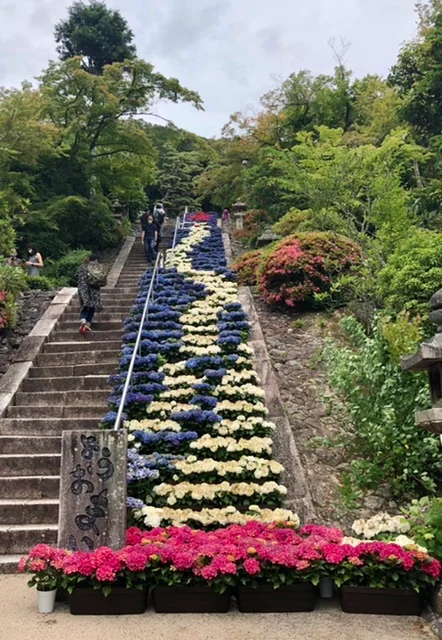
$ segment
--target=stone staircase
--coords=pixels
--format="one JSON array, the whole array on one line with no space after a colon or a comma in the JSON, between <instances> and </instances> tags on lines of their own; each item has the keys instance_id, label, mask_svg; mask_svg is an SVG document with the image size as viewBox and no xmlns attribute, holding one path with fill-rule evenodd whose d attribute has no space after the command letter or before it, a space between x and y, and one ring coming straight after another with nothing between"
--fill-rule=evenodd
<instances>
[{"instance_id":1,"label":"stone staircase","mask_svg":"<svg viewBox=\"0 0 442 640\"><path fill-rule=\"evenodd\" d=\"M96 315L93 332L84 337L79 334L79 303L76 296L68 307L35 361L15 398L14 406L8 407L6 417L0 419L0 573L14 573L19 556L39 542L55 544L57 540L61 447L61 434L64 429L96 429L98 421L107 413L106 400L110 392L106 379L116 370L121 349L122 321L128 314L138 292L137 282L147 267L141 240L137 238L114 289L102 289L103 311ZM171 231L170 227L165 230L162 248L166 247Z\"/></svg>"}]
</instances>

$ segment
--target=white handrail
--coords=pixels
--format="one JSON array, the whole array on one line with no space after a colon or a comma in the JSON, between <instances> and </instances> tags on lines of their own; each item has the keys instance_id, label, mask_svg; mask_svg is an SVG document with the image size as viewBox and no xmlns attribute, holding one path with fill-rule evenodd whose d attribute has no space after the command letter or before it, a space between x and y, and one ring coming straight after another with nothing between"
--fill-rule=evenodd
<instances>
[{"instance_id":1,"label":"white handrail","mask_svg":"<svg viewBox=\"0 0 442 640\"><path fill-rule=\"evenodd\" d=\"M147 296L144 306L139 328L137 334L130 363L128 368L127 375L120 400L120 402L113 430L116 431L120 428L122 417L124 410L124 406L128 392L132 379L136 358L141 348L141 337L145 321L148 315L148 308L153 292L155 277L158 273L160 267L163 263L163 256L161 252L158 252L152 274Z\"/></svg>"}]
</instances>

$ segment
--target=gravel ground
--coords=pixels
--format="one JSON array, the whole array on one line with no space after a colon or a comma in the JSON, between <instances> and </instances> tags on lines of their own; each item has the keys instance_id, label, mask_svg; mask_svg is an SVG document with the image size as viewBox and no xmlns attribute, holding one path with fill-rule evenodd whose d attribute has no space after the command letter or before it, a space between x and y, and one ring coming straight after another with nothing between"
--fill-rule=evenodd
<instances>
[{"instance_id":1,"label":"gravel ground","mask_svg":"<svg viewBox=\"0 0 442 640\"><path fill-rule=\"evenodd\" d=\"M315 612L287 614L243 614L233 611L227 614L159 615L148 609L146 614L140 616L118 617L70 616L66 605L57 604L56 612L46 615L38 614L36 608L36 591L27 588L24 576L0 576L0 640L77 640L83 638L90 640L101 638L108 640L176 640L292 640L398 640L434 640L434 636L424 622L414 617L368 616L343 614L334 602L321 604Z\"/></svg>"}]
</instances>

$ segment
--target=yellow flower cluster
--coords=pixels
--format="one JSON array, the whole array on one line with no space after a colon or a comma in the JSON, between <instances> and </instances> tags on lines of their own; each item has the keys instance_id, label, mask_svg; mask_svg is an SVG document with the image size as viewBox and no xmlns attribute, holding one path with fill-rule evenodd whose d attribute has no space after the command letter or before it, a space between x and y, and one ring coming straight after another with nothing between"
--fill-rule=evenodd
<instances>
[{"instance_id":1,"label":"yellow flower cluster","mask_svg":"<svg viewBox=\"0 0 442 640\"><path fill-rule=\"evenodd\" d=\"M224 481L217 484L202 483L196 484L186 482L182 482L175 485L164 483L159 484L153 488L153 492L160 497L167 497L167 503L172 507L178 500L189 497L196 501L213 500L225 494L251 497L254 495L266 495L274 493L285 495L288 490L283 486L273 481L265 482L261 484L250 482L231 483Z\"/></svg>"},{"instance_id":2,"label":"yellow flower cluster","mask_svg":"<svg viewBox=\"0 0 442 640\"><path fill-rule=\"evenodd\" d=\"M182 526L191 523L198 523L203 526L217 525L222 526L233 524L245 524L250 521L258 519L263 522L290 523L295 527L300 527L300 520L298 516L291 511L283 509L262 509L256 505L250 505L248 513L243 513L239 511L234 507L230 506L220 509L215 508L211 509L206 508L199 511L195 511L191 509L177 509L168 507L160 508L146 506L135 513L135 518L143 520L145 525L149 527L158 527L165 523L170 523L174 526Z\"/></svg>"},{"instance_id":3,"label":"yellow flower cluster","mask_svg":"<svg viewBox=\"0 0 442 640\"><path fill-rule=\"evenodd\" d=\"M272 439L268 437L260 437L254 436L248 439L242 438L238 440L232 437L212 436L209 434L205 434L196 440L190 443L190 448L198 450L207 449L215 453L219 449L226 449L227 452L251 451L252 453L259 454L266 453L270 455L272 450Z\"/></svg>"}]
</instances>

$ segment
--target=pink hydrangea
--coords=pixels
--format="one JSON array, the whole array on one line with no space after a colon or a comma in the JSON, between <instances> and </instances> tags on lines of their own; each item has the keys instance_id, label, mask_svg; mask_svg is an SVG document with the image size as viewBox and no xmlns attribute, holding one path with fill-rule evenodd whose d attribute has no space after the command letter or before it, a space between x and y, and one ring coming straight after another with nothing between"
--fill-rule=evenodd
<instances>
[{"instance_id":1,"label":"pink hydrangea","mask_svg":"<svg viewBox=\"0 0 442 640\"><path fill-rule=\"evenodd\" d=\"M259 562L254 558L247 558L249 559L245 560L243 566L245 571L250 575L255 575L261 571L261 566Z\"/></svg>"}]
</instances>

